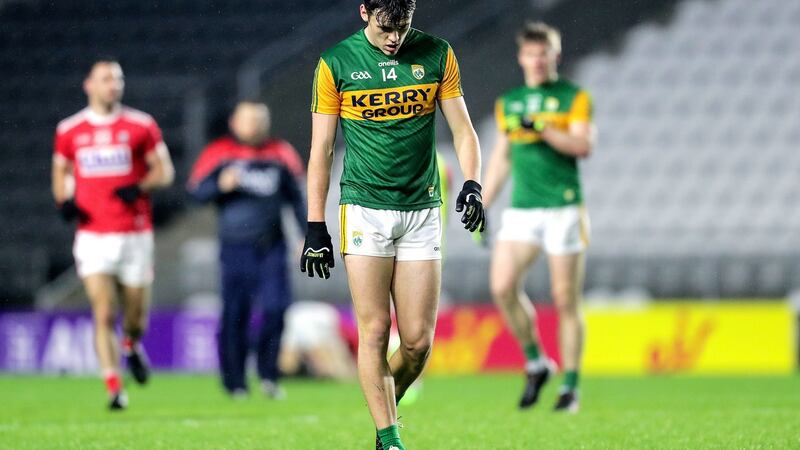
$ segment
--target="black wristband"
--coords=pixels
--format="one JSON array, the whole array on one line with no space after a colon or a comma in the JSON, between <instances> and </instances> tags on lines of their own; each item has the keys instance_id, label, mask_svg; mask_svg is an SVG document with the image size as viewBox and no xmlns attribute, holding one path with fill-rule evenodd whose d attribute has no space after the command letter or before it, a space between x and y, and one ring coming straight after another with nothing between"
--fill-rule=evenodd
<instances>
[{"instance_id":1,"label":"black wristband","mask_svg":"<svg viewBox=\"0 0 800 450\"><path fill-rule=\"evenodd\" d=\"M462 190L469 190L476 191L479 193L481 193L482 188L480 184L473 180L466 180L463 185Z\"/></svg>"},{"instance_id":2,"label":"black wristband","mask_svg":"<svg viewBox=\"0 0 800 450\"><path fill-rule=\"evenodd\" d=\"M307 221L307 229L309 233L323 233L327 234L327 227L325 222L313 222L309 221L308 223Z\"/></svg>"}]
</instances>

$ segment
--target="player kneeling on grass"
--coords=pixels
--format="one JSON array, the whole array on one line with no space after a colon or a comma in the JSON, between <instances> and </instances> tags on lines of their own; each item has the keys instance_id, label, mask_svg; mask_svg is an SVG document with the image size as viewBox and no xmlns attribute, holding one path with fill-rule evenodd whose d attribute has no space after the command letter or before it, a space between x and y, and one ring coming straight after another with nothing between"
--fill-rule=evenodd
<instances>
[{"instance_id":1,"label":"player kneeling on grass","mask_svg":"<svg viewBox=\"0 0 800 450\"><path fill-rule=\"evenodd\" d=\"M153 251L152 212L149 191L171 184L175 172L157 123L147 114L121 105L124 84L123 71L115 60L98 60L92 67L83 85L88 101L88 107L60 122L56 132L52 176L52 188L55 201L63 218L68 221L77 220L78 226L73 249L77 269L91 303L94 321L96 351L110 398L111 410L125 409L127 402L120 376L119 348L115 331L117 293L121 294L123 311L123 330L122 351L132 376L140 384L146 383L149 376L148 362L140 341L147 325L150 288L153 278ZM69 192L67 179L74 176L74 196Z\"/></svg>"},{"instance_id":2,"label":"player kneeling on grass","mask_svg":"<svg viewBox=\"0 0 800 450\"><path fill-rule=\"evenodd\" d=\"M551 278L552 296L559 313L561 350L565 377L555 409L575 412L578 408L577 384L584 331L578 305L583 287L584 254L588 241L588 219L583 206L577 159L588 157L592 149L594 132L591 122L591 106L588 94L576 85L557 77L556 67L560 54L560 35L555 29L540 23L530 23L518 35L518 61L524 73L525 85L507 92L497 100L496 109L499 132L486 174L485 205L490 205L496 198L509 174L513 177L512 206L504 211L501 228L496 238L491 267L491 288L493 297L526 355L527 382L519 407L528 408L534 404L553 370L551 361L543 354L534 329L535 313L524 291L524 275L543 249L547 255Z\"/></svg>"},{"instance_id":3,"label":"player kneeling on grass","mask_svg":"<svg viewBox=\"0 0 800 450\"><path fill-rule=\"evenodd\" d=\"M377 429L376 448L405 449L398 434L396 403L422 371L431 350L439 298L441 274L441 196L435 148L435 109L439 105L452 132L457 155L466 181L456 203L466 229L473 231L483 225L481 187L478 183L480 160L478 141L463 100L458 65L449 43L410 27L415 0L365 0L359 12L367 26L323 53L315 73L312 104L312 140L308 171L308 228L300 270L327 279L334 264L332 242L324 220L337 123L341 122L346 148L341 185L340 214L340 240L359 332L358 374L369 409ZM391 321L390 301L394 302L400 342L399 350L386 359Z\"/></svg>"}]
</instances>

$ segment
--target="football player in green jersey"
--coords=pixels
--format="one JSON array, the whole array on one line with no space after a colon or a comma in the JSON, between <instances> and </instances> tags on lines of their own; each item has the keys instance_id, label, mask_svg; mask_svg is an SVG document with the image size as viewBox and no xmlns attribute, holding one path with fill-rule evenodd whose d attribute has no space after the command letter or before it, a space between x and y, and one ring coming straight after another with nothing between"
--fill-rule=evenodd
<instances>
[{"instance_id":1,"label":"football player in green jersey","mask_svg":"<svg viewBox=\"0 0 800 450\"><path fill-rule=\"evenodd\" d=\"M341 124L346 146L343 168L339 216L341 247L359 330L358 374L367 404L378 431L376 447L404 449L397 430L396 403L422 371L432 346L441 280L441 191L436 159L434 122L437 103L451 129L454 145L465 182L456 202L456 212L463 212L462 222L470 232L483 227L483 209L481 200L479 143L463 99L457 60L448 42L411 28L415 0L364 0L359 12L367 26L324 52L314 75L312 105L312 138L308 172L308 229L300 269L327 279L334 264L330 235L327 230L325 212L337 124ZM387 359L387 347L391 322L390 301L394 306L401 344L399 350Z\"/></svg>"},{"instance_id":2,"label":"football player in green jersey","mask_svg":"<svg viewBox=\"0 0 800 450\"><path fill-rule=\"evenodd\" d=\"M584 332L579 306L583 286L584 256L589 234L588 218L584 209L577 160L590 156L594 140L594 131L591 119L591 102L588 93L570 82L558 77L556 69L561 50L560 33L553 28L541 23L528 23L518 35L518 62L524 74L525 85L505 93L496 101L497 139L487 168L484 199L486 207L494 202L509 174L513 180L511 206L504 211L493 252L490 275L492 296L524 351L526 358L526 386L519 404L519 408L528 408L537 401L540 390L554 370L552 362L542 351L535 329L535 312L524 290L525 273L543 250L546 254L551 276L552 297L559 314L561 355L565 376L555 410L575 412L579 409L577 387Z\"/></svg>"}]
</instances>

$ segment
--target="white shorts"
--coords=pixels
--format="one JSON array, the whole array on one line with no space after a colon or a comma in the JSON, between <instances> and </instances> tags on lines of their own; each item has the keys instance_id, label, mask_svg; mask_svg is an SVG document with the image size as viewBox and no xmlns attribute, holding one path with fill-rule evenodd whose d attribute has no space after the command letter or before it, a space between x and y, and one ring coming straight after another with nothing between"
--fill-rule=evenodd
<instances>
[{"instance_id":1,"label":"white shorts","mask_svg":"<svg viewBox=\"0 0 800 450\"><path fill-rule=\"evenodd\" d=\"M154 237L152 231L125 233L101 233L82 231L78 231L75 238L73 250L78 275L82 278L95 274L106 274L116 276L121 284L133 287L143 287L151 284L154 277L153 263L154 243Z\"/></svg>"},{"instance_id":2,"label":"white shorts","mask_svg":"<svg viewBox=\"0 0 800 450\"><path fill-rule=\"evenodd\" d=\"M395 257L397 261L436 260L441 259L441 227L440 208L436 207L413 211L384 210L367 208L356 205L340 205L340 235L342 256L347 254L384 257Z\"/></svg>"},{"instance_id":3,"label":"white shorts","mask_svg":"<svg viewBox=\"0 0 800 450\"><path fill-rule=\"evenodd\" d=\"M507 241L524 242L540 246L548 254L571 254L584 252L589 245L590 227L588 215L584 206L574 205L570 206L551 208L536 208L524 209L510 208L503 211L501 228L497 236L497 241Z\"/></svg>"}]
</instances>

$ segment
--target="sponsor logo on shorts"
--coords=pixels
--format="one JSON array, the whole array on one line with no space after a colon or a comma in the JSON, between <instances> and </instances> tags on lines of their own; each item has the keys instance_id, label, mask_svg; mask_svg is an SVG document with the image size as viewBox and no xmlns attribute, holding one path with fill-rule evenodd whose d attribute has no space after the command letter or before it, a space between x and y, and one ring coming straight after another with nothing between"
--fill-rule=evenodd
<instances>
[{"instance_id":1,"label":"sponsor logo on shorts","mask_svg":"<svg viewBox=\"0 0 800 450\"><path fill-rule=\"evenodd\" d=\"M363 242L363 233L359 231L354 231L352 234L352 240L353 244L357 247L361 246Z\"/></svg>"},{"instance_id":2,"label":"sponsor logo on shorts","mask_svg":"<svg viewBox=\"0 0 800 450\"><path fill-rule=\"evenodd\" d=\"M423 66L421 65L416 64L412 64L411 67L412 71L412 75L418 80L421 80L425 75L425 70Z\"/></svg>"},{"instance_id":3,"label":"sponsor logo on shorts","mask_svg":"<svg viewBox=\"0 0 800 450\"><path fill-rule=\"evenodd\" d=\"M439 246L435 246L433 250L435 251L433 252L438 252L440 251L440 247Z\"/></svg>"}]
</instances>

